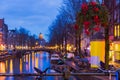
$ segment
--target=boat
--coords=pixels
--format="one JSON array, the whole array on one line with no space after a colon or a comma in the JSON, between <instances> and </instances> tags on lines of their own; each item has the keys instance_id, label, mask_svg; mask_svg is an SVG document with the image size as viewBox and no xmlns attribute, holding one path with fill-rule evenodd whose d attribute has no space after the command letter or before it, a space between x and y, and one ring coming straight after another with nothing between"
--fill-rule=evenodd
<instances>
[{"instance_id":1,"label":"boat","mask_svg":"<svg viewBox=\"0 0 120 80\"><path fill-rule=\"evenodd\" d=\"M50 58L51 64L57 64L60 59L60 56L59 55L54 53L53 55L52 53Z\"/></svg>"}]
</instances>

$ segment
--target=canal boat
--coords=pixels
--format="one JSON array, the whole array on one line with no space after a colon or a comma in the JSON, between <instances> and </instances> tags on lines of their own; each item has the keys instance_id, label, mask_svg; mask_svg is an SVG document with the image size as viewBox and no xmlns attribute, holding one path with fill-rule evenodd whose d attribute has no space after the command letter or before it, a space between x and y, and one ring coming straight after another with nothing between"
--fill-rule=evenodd
<instances>
[{"instance_id":1,"label":"canal boat","mask_svg":"<svg viewBox=\"0 0 120 80\"><path fill-rule=\"evenodd\" d=\"M55 54L52 54L50 58L51 64L57 64L60 59L60 56L59 55L54 53Z\"/></svg>"}]
</instances>

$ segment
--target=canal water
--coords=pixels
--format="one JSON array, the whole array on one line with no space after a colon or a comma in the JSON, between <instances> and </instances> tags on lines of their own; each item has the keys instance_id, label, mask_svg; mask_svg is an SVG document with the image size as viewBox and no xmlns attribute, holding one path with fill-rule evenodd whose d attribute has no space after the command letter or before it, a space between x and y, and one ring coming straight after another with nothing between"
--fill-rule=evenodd
<instances>
[{"instance_id":1,"label":"canal water","mask_svg":"<svg viewBox=\"0 0 120 80\"><path fill-rule=\"evenodd\" d=\"M21 58L15 58L11 59L1 62L0 63L0 74L5 73L3 74L7 74L11 73L13 74L26 73L37 73L34 69L34 67L36 67L42 70L43 72L46 68L50 67L51 63L50 65L50 60L49 56L50 54L46 52L36 52L38 53L34 53L26 55ZM23 77L21 76L8 76L10 77L6 76L0 76L0 80L37 80L37 78L36 77L38 76L27 76ZM85 76L83 79L80 78L82 78L81 76L79 77L76 76L76 77L71 76L69 79L69 80L102 80L100 79L99 79L91 77L91 79L89 76L89 78ZM63 77L59 76L53 76L55 77L51 76L46 76L45 78L44 76L42 80L64 80ZM51 70L48 70L47 73L51 73ZM113 78L112 80L114 80Z\"/></svg>"},{"instance_id":2,"label":"canal water","mask_svg":"<svg viewBox=\"0 0 120 80\"><path fill-rule=\"evenodd\" d=\"M8 73L6 74L12 73L16 74L21 73L36 73L36 70L35 72L34 67L36 67L42 70L44 70L50 66L50 62L49 53L45 52L36 52L38 53L34 53L26 55L21 58L17 58L11 59L1 62L0 63L0 74L3 73ZM4 76L0 76L0 80L36 80L36 77L35 76L17 77L19 76L15 77L10 77L12 76L8 77ZM54 77L50 76L48 77L44 77L43 80L61 80L61 78L59 77ZM50 70L48 70L47 73L50 73Z\"/></svg>"}]
</instances>

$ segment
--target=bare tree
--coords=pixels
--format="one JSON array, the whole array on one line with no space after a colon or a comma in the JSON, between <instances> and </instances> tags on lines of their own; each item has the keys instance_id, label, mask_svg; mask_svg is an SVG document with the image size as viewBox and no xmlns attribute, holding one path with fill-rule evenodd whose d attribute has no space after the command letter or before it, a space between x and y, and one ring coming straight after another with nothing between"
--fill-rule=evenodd
<instances>
[{"instance_id":1,"label":"bare tree","mask_svg":"<svg viewBox=\"0 0 120 80\"><path fill-rule=\"evenodd\" d=\"M80 6L83 1L87 1L85 0L65 0L63 1L64 3L62 7L61 7L59 11L60 13L57 17L57 18L52 24L50 27L50 34L49 38L50 40L48 41L53 42L55 42L52 44L61 44L62 42L62 46L65 41L65 48L66 50L66 45L68 41L70 41L74 43L76 37L74 36L76 36L76 32L74 28L75 27L73 27L76 22L76 18L78 13L80 9Z\"/></svg>"}]
</instances>

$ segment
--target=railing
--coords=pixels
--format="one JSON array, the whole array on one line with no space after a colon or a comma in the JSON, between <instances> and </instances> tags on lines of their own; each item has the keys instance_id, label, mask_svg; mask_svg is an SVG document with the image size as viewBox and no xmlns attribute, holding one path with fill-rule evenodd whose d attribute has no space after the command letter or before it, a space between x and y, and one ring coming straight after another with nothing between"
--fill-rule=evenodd
<instances>
[{"instance_id":1,"label":"railing","mask_svg":"<svg viewBox=\"0 0 120 80\"><path fill-rule=\"evenodd\" d=\"M120 70L115 71L117 72L112 71L108 71L100 73L72 73L68 72L58 73L41 73L43 74L39 73L27 73L13 74L12 73L10 74L0 73L0 76L23 76L21 77L30 76L39 76L39 79L42 80L43 77L46 76L61 76L65 79L63 80L69 80L69 77L72 76L109 76L109 80L111 80L112 77L115 77L117 79L115 80L120 80Z\"/></svg>"},{"instance_id":2,"label":"railing","mask_svg":"<svg viewBox=\"0 0 120 80\"><path fill-rule=\"evenodd\" d=\"M9 73L11 74L0 73L0 76L64 76L69 74L67 73L45 73L41 74L37 73L25 73L15 74ZM116 76L116 74L114 73L71 73L68 75L73 76L110 76L108 75L112 76Z\"/></svg>"}]
</instances>

